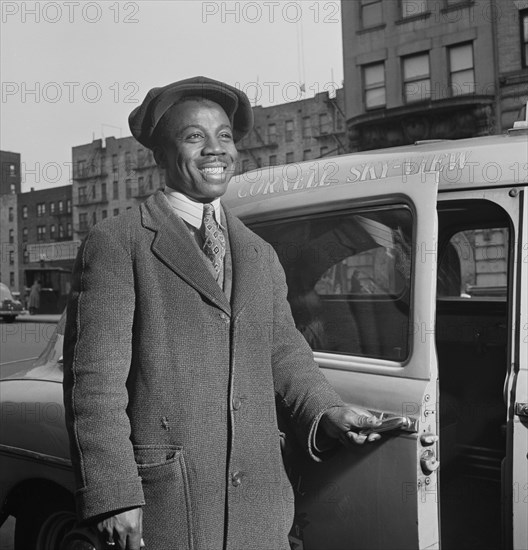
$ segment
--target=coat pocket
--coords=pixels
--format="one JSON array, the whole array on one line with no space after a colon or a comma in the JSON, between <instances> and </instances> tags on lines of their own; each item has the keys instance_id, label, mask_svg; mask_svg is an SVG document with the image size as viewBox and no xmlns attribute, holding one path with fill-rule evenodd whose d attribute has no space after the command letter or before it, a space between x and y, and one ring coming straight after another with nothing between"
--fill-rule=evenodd
<instances>
[{"instance_id":1,"label":"coat pocket","mask_svg":"<svg viewBox=\"0 0 528 550\"><path fill-rule=\"evenodd\" d=\"M145 500L143 519L143 537L147 549L165 550L190 550L194 549L192 508L189 483L183 451L181 447L170 445L135 445L134 450L135 458L142 483Z\"/></svg>"}]
</instances>

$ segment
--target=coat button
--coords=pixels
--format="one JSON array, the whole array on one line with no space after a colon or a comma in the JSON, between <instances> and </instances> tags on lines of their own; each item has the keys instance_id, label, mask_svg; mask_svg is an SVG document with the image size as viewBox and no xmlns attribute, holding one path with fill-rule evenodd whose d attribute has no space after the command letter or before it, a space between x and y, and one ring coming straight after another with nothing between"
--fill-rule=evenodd
<instances>
[{"instance_id":1,"label":"coat button","mask_svg":"<svg viewBox=\"0 0 528 550\"><path fill-rule=\"evenodd\" d=\"M229 318L226 314L222 313L219 315L222 320L226 323L229 323Z\"/></svg>"},{"instance_id":2,"label":"coat button","mask_svg":"<svg viewBox=\"0 0 528 550\"><path fill-rule=\"evenodd\" d=\"M231 474L231 484L235 487L237 487L241 485L242 481L242 473L237 471Z\"/></svg>"},{"instance_id":3,"label":"coat button","mask_svg":"<svg viewBox=\"0 0 528 550\"><path fill-rule=\"evenodd\" d=\"M232 408L236 411L240 409L242 405L242 402L240 398L236 397L235 396L232 400Z\"/></svg>"}]
</instances>

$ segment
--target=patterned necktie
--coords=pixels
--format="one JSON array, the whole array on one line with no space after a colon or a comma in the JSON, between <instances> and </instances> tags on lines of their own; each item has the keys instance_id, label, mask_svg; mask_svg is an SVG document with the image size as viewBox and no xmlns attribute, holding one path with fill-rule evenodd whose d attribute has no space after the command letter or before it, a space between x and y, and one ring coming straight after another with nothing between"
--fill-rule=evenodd
<instances>
[{"instance_id":1,"label":"patterned necktie","mask_svg":"<svg viewBox=\"0 0 528 550\"><path fill-rule=\"evenodd\" d=\"M214 216L214 208L212 204L204 204L203 214L202 235L204 240L203 249L204 252L211 262L216 273L217 277L223 268L223 262L226 250L226 244L225 237L222 230L217 223Z\"/></svg>"}]
</instances>

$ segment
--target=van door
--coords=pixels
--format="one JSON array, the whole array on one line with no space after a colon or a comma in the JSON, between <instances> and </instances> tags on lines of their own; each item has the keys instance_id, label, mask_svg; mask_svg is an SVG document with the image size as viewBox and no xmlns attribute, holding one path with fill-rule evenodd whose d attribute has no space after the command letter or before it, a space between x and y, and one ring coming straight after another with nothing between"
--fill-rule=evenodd
<instances>
[{"instance_id":1,"label":"van door","mask_svg":"<svg viewBox=\"0 0 528 550\"><path fill-rule=\"evenodd\" d=\"M341 165L331 173L340 183L329 189L311 180L310 190L304 194L294 192L267 199L264 208L274 221L256 222L266 217L259 204L252 205L245 220L255 231L275 247L285 270L290 291L289 299L297 326L313 348L316 360L343 399L381 414L407 418L406 429L385 433L381 441L347 450L340 448L328 451L322 463L315 463L302 452L293 452L285 458L296 495L296 516L291 535L292 548L305 550L382 549L420 549L437 548L439 543L437 472L439 452L437 402L437 367L434 343L437 220L436 213L437 183L422 173L402 184L402 176L366 182L352 181L348 170ZM289 189L302 189L300 185L290 185Z\"/></svg>"},{"instance_id":2,"label":"van door","mask_svg":"<svg viewBox=\"0 0 528 550\"><path fill-rule=\"evenodd\" d=\"M525 549L528 544L528 363L528 222L528 194L525 187L520 193L521 223L519 230L519 239L516 245L515 258L514 301L515 317L519 322L514 325L514 339L512 369L510 373L506 390L508 390L508 433L511 443L511 471L507 475L507 482L511 483L512 489L511 493L513 528L513 549Z\"/></svg>"}]
</instances>

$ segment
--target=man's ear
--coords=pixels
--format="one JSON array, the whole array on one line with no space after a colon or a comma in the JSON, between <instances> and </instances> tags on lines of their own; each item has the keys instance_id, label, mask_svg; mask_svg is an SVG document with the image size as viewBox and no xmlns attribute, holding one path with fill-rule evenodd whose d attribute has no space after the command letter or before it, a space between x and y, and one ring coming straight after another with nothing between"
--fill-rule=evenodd
<instances>
[{"instance_id":1,"label":"man's ear","mask_svg":"<svg viewBox=\"0 0 528 550\"><path fill-rule=\"evenodd\" d=\"M165 168L166 166L166 157L164 149L156 145L153 149L153 154L157 165L161 168Z\"/></svg>"}]
</instances>

